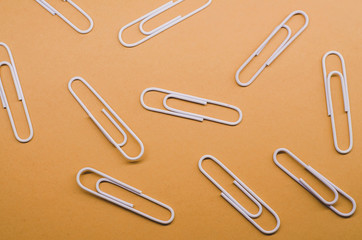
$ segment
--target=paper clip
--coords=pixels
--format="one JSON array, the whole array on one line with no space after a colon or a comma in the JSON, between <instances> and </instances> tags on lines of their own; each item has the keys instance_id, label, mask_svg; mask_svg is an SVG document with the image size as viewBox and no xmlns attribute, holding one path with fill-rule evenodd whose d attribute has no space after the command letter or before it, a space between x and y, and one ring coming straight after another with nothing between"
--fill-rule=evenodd
<instances>
[{"instance_id":1,"label":"paper clip","mask_svg":"<svg viewBox=\"0 0 362 240\"><path fill-rule=\"evenodd\" d=\"M134 161L139 159L143 155L144 151L144 146L142 142L136 135L127 125L116 113L106 102L83 78L79 77L74 77L69 81L68 86L69 91L96 125L104 135L121 153L124 156L129 160ZM85 105L76 94L72 88L72 83L75 81L81 81L97 98L104 105L106 109L103 108L101 111L112 123L123 136L124 140L122 143L117 143L110 135L101 125L92 114ZM140 145L141 151L136 157L132 157L128 155L124 152L122 148L127 142L127 136L125 132L116 121L116 120L127 130ZM108 111L107 113L106 108Z\"/></svg>"},{"instance_id":2,"label":"paper clip","mask_svg":"<svg viewBox=\"0 0 362 240\"><path fill-rule=\"evenodd\" d=\"M37 2L53 15L57 15L70 26L79 33L84 34L89 33L92 29L94 24L92 19L88 14L72 1L70 0L64 0L62 1L67 2L80 12L89 22L90 24L89 28L85 30L82 30L80 29L71 22L63 15L48 3L44 0L36 0L36 2Z\"/></svg>"},{"instance_id":3,"label":"paper clip","mask_svg":"<svg viewBox=\"0 0 362 240\"><path fill-rule=\"evenodd\" d=\"M132 212L155 222L160 224L167 225L171 223L174 219L175 214L173 209L169 206L155 199L144 194L139 190L120 181L92 168L87 167L82 169L78 172L76 180L79 186L84 190L98 197L108 201L112 203L128 210ZM129 203L102 191L100 188L100 183L106 182L122 188L137 195L166 209L170 211L171 217L166 221L158 219L140 211L134 208L133 204ZM96 188L97 192L90 189L86 187L82 184L80 180L80 176L88 172L96 174L103 177L98 180L96 184Z\"/></svg>"},{"instance_id":4,"label":"paper clip","mask_svg":"<svg viewBox=\"0 0 362 240\"><path fill-rule=\"evenodd\" d=\"M5 65L9 67L13 80L17 94L18 98L18 100L22 102L23 107L26 117L29 129L29 137L28 137L24 139L20 137L19 136L15 125L10 107L7 100L4 87L0 77L0 96L2 103L4 109L6 109L8 114L11 125L14 135L17 140L18 141L22 143L26 143L30 141L33 137L33 129L31 121L26 103L21 86L18 75L13 57L10 49L5 43L1 42L0 41L0 46L3 46L7 51L11 63L4 61L0 62L0 67L4 66Z\"/></svg>"},{"instance_id":5,"label":"paper clip","mask_svg":"<svg viewBox=\"0 0 362 240\"><path fill-rule=\"evenodd\" d=\"M244 63L237 71L235 76L237 83L241 86L246 87L250 85L261 73L264 69L270 65L299 35L303 32L308 25L309 19L306 13L302 11L298 10L293 12L279 25L275 28L269 36L258 48ZM271 56L248 82L244 83L241 82L239 77L242 70L251 62L254 57L258 56L265 47L269 42L277 33L282 27L287 30L288 34L286 38ZM305 20L305 23L301 29L291 37L292 31L290 27L286 23L294 16L299 14L304 16Z\"/></svg>"},{"instance_id":6,"label":"paper clip","mask_svg":"<svg viewBox=\"0 0 362 240\"><path fill-rule=\"evenodd\" d=\"M280 220L278 216L274 210L270 207L247 186L233 173L223 164L219 160L214 157L210 155L204 155L199 161L198 165L201 172L221 191L221 196L230 204L240 213L252 224L261 232L264 234L273 234L279 229L280 225ZM202 162L208 158L216 163L235 180L232 182L246 195L253 201L253 203L257 205L259 209L258 213L252 214L249 212L239 203L219 184L202 168ZM277 223L275 228L271 230L267 230L263 229L260 225L256 223L253 219L258 218L262 213L262 205L275 217Z\"/></svg>"},{"instance_id":7,"label":"paper clip","mask_svg":"<svg viewBox=\"0 0 362 240\"><path fill-rule=\"evenodd\" d=\"M195 10L184 16L180 15L158 27L150 31L145 31L143 27L144 24L151 19L160 14L180 3L185 0L178 0L176 1L171 1L152 11L130 23L121 28L119 32L119 39L122 45L126 47L133 47L137 46L153 37L177 24L201 11L207 7L211 4L212 0L208 0L208 2L201 7ZM134 25L140 21L139 29L146 37L137 42L131 44L127 43L122 39L122 35L125 30L130 27Z\"/></svg>"},{"instance_id":8,"label":"paper clip","mask_svg":"<svg viewBox=\"0 0 362 240\"><path fill-rule=\"evenodd\" d=\"M279 148L274 152L273 157L274 163L288 175L310 193L327 207L333 211L333 212L342 217L349 217L354 214L356 208L356 204L353 198L348 195L343 191L310 166L306 164L302 161L295 155L287 149L283 148ZM277 161L277 155L283 152L287 154L296 161L309 172L320 181L333 192L335 196L333 201L329 201L326 200L322 197L307 183L301 178L299 179L283 166ZM339 211L333 206L338 200L339 194L343 195L343 196L351 201L353 208L349 213L343 213Z\"/></svg>"},{"instance_id":9,"label":"paper clip","mask_svg":"<svg viewBox=\"0 0 362 240\"><path fill-rule=\"evenodd\" d=\"M240 123L242 119L242 113L240 109L234 106L227 104L215 101L184 94L163 89L159 88L151 87L153 88L148 88L143 91L140 98L141 103L144 108L148 110L161 113L185 118L202 122L204 120L206 120L232 126L236 125ZM239 116L238 120L234 122L225 121L211 117L206 116L187 112L173 108L167 105L167 100L172 98L197 104L204 105L210 104L217 105L228 108L232 109L238 112ZM149 91L154 91L168 94L163 98L163 105L167 110L160 109L147 106L144 101L144 95Z\"/></svg>"},{"instance_id":10,"label":"paper clip","mask_svg":"<svg viewBox=\"0 0 362 240\"><path fill-rule=\"evenodd\" d=\"M325 87L326 98L328 115L331 119L332 131L334 144L336 151L341 154L345 154L349 153L352 149L353 145L353 138L350 107L349 99L345 63L343 56L339 52L335 51L329 51L323 56L322 63L323 72ZM331 77L337 75L341 81L343 97L344 105L344 109L347 114L348 121L349 135L349 147L345 150L341 150L338 145L334 116L333 105L332 107L331 87L330 85ZM327 76L326 65L326 58L330 55L334 55L338 56L341 62L343 74L338 71L332 71Z\"/></svg>"}]
</instances>

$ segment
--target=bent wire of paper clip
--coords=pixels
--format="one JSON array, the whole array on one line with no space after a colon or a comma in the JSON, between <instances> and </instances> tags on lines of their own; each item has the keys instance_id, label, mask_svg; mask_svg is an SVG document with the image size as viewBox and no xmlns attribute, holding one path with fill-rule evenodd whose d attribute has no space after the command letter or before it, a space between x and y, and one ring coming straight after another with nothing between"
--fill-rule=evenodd
<instances>
[{"instance_id":1,"label":"bent wire of paper clip","mask_svg":"<svg viewBox=\"0 0 362 240\"><path fill-rule=\"evenodd\" d=\"M272 63L291 43L305 30L309 23L309 19L306 13L302 11L298 10L293 12L279 25L275 28L269 36L257 49L243 64L237 71L235 77L237 84L241 86L246 87L250 85L261 73L265 68L272 64ZM288 33L286 38L281 44L273 53L270 58L266 61L256 73L248 82L244 83L240 81L240 74L247 65L251 62L254 57L258 56L269 42L277 33L282 28L286 29ZM305 20L305 24L301 27L299 31L297 32L291 37L292 31L290 27L286 24L294 15L300 15L304 16Z\"/></svg>"},{"instance_id":2,"label":"bent wire of paper clip","mask_svg":"<svg viewBox=\"0 0 362 240\"><path fill-rule=\"evenodd\" d=\"M21 101L23 106L24 112L26 117L29 130L29 135L27 138L23 138L19 137L14 120L12 114L9 103L8 103L3 84L0 77L0 96L2 103L4 109L6 109L8 114L11 125L14 135L17 140L18 141L22 143L26 143L30 141L33 137L33 129L31 121L26 103L21 86L18 75L14 60L10 49L5 43L1 42L0 41L0 46L3 46L6 50L10 59L10 63L6 61L1 61L0 63L0 67L5 66L6 66L10 69L13 80L19 101Z\"/></svg>"},{"instance_id":3,"label":"bent wire of paper clip","mask_svg":"<svg viewBox=\"0 0 362 240\"><path fill-rule=\"evenodd\" d=\"M44 0L36 0L36 2L37 2L49 12L54 16L55 15L57 15L77 32L83 34L89 33L92 29L94 24L92 18L83 10L71 0L62 0L66 2L67 2L73 6L76 9L89 21L90 25L88 29L84 30L79 29L77 26L76 26L63 15L48 3Z\"/></svg>"},{"instance_id":4,"label":"bent wire of paper clip","mask_svg":"<svg viewBox=\"0 0 362 240\"><path fill-rule=\"evenodd\" d=\"M171 1L154 10L139 18L126 25L120 29L119 34L119 42L126 47L133 47L137 46L153 37L177 24L201 11L207 7L211 4L212 0L208 0L208 2L199 8L195 10L184 16L180 15L156 28L150 31L144 31L144 24L151 19L180 3L185 0L178 0L176 1ZM134 25L140 21L139 29L143 35L147 35L144 38L134 43L127 43L123 40L122 35L125 30L130 27Z\"/></svg>"},{"instance_id":5,"label":"bent wire of paper clip","mask_svg":"<svg viewBox=\"0 0 362 240\"><path fill-rule=\"evenodd\" d=\"M264 234L273 234L279 229L280 225L280 221L279 217L274 210L270 207L247 186L232 172L223 164L219 160L214 157L210 155L204 155L199 161L198 165L200 170L221 192L221 196L230 204L240 213L252 224L261 232ZM253 201L253 203L257 205L259 209L258 213L253 214L248 211L238 202L219 184L202 168L202 162L207 159L209 159L213 161L217 164L234 179L233 183L246 195ZM271 230L265 230L257 223L253 219L257 218L261 215L263 210L262 206L268 210L276 219L276 227Z\"/></svg>"},{"instance_id":6,"label":"bent wire of paper clip","mask_svg":"<svg viewBox=\"0 0 362 240\"><path fill-rule=\"evenodd\" d=\"M134 161L139 159L143 155L144 151L144 146L142 142L136 135L128 126L115 112L107 103L83 78L79 77L74 77L69 81L68 86L69 91L96 125L104 135L121 153L124 156L129 160ZM92 114L85 105L76 94L72 88L72 83L75 81L79 81L83 83L97 98L104 105L106 109L101 109L102 112L112 123L123 136L124 140L122 143L117 143L110 135L102 126ZM125 132L116 121L116 120L130 133L139 144L141 149L140 153L136 157L132 157L125 153L122 148L127 142L127 135ZM107 109L110 113L105 110ZM112 118L111 113L113 116Z\"/></svg>"},{"instance_id":7,"label":"bent wire of paper clip","mask_svg":"<svg viewBox=\"0 0 362 240\"><path fill-rule=\"evenodd\" d=\"M80 170L77 175L76 180L79 186L84 190L98 197L108 201L141 216L160 224L167 225L171 223L174 219L175 214L173 209L169 206L155 199L144 194L139 190L120 181L92 168L87 167ZM161 220L151 216L134 208L134 205L111 195L101 190L100 187L101 183L105 183L109 183L122 188L139 196L164 208L168 210L172 214L168 220ZM86 187L81 183L80 178L81 174L82 175L86 173L93 173L103 177L97 181L96 186L97 192L90 189Z\"/></svg>"},{"instance_id":8,"label":"bent wire of paper clip","mask_svg":"<svg viewBox=\"0 0 362 240\"><path fill-rule=\"evenodd\" d=\"M353 145L353 136L351 119L351 115L349 99L346 71L345 62L343 56L339 52L335 51L329 51L323 56L322 63L324 81L326 98L327 107L328 115L331 119L332 130L334 145L337 152L341 154L345 154L349 153L352 149ZM337 135L336 131L334 115L331 93L331 87L330 83L331 81L331 77L335 75L339 77L341 81L343 97L344 105L344 109L347 114L349 134L349 147L345 150L340 149L338 145ZM343 74L338 71L332 71L327 74L326 65L326 58L331 55L335 55L338 56L341 62Z\"/></svg>"},{"instance_id":9,"label":"bent wire of paper clip","mask_svg":"<svg viewBox=\"0 0 362 240\"><path fill-rule=\"evenodd\" d=\"M159 88L151 87L153 88L148 88L143 91L140 97L141 104L147 110L161 113L194 120L202 122L204 120L206 120L232 126L236 125L240 123L242 119L242 113L240 109L232 105L227 104L215 101L202 98L196 97L189 95L171 91ZM182 110L176 109L171 107L167 104L167 100L171 98L198 104L203 105L211 104L232 109L238 113L239 117L237 121L231 122L210 117L193 113L186 112ZM144 101L144 95L149 91L154 91L163 93L167 94L163 99L163 105L167 110L160 109L147 106Z\"/></svg>"},{"instance_id":10,"label":"bent wire of paper clip","mask_svg":"<svg viewBox=\"0 0 362 240\"><path fill-rule=\"evenodd\" d=\"M274 152L273 157L274 163L289 176L299 184L316 198L327 207L333 211L333 212L342 217L349 217L353 215L356 209L356 204L355 200L327 179L321 174L315 170L310 166L306 164L302 161L295 155L287 149L283 148L279 148ZM305 181L301 178L298 178L278 162L277 157L279 153L285 153L296 161L309 172L324 184L328 188L333 192L335 197L332 201L327 201L322 197ZM337 201L339 197L339 193L352 203L352 210L348 213L343 213L338 210L333 206Z\"/></svg>"}]
</instances>

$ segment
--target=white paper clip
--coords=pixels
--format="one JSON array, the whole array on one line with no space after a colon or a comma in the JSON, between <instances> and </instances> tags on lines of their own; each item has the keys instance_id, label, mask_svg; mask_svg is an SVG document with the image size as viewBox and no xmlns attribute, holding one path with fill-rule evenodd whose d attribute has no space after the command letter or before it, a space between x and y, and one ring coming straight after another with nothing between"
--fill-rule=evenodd
<instances>
[{"instance_id":1,"label":"white paper clip","mask_svg":"<svg viewBox=\"0 0 362 240\"><path fill-rule=\"evenodd\" d=\"M112 203L128 210L132 212L155 222L160 224L167 225L171 223L174 219L175 214L173 209L169 206L155 199L144 194L139 190L120 181L92 168L87 167L82 169L78 172L76 180L79 186L84 190L98 197L108 201ZM171 212L171 217L167 220L161 220L151 216L138 210L134 208L134 205L111 195L101 190L100 185L104 182L109 183L122 188L137 195L166 209ZM86 173L93 173L103 177L98 180L96 184L96 188L97 192L90 189L86 187L81 183L80 178L81 174L82 175Z\"/></svg>"},{"instance_id":2,"label":"white paper clip","mask_svg":"<svg viewBox=\"0 0 362 240\"><path fill-rule=\"evenodd\" d=\"M53 15L57 15L70 26L79 33L84 34L89 33L92 29L94 24L92 19L88 14L72 1L70 0L64 0L62 1L67 2L80 12L89 22L90 24L89 28L85 30L82 30L80 29L76 26L63 15L48 3L44 0L36 0L36 2L37 2Z\"/></svg>"},{"instance_id":3,"label":"white paper clip","mask_svg":"<svg viewBox=\"0 0 362 240\"><path fill-rule=\"evenodd\" d=\"M274 210L270 207L247 186L233 173L224 165L220 161L214 157L210 155L204 155L199 161L198 165L201 172L221 191L221 196L230 204L240 213L252 224L261 232L264 234L273 234L279 229L280 225L280 220L278 216ZM246 195L252 200L254 204L256 204L259 209L258 213L253 214L248 211L238 202L220 185L202 168L202 162L208 158L216 163L235 180L232 182ZM263 229L260 225L253 220L253 219L257 218L261 215L263 210L262 205L275 217L277 223L275 228L271 230L267 230Z\"/></svg>"},{"instance_id":4,"label":"white paper clip","mask_svg":"<svg viewBox=\"0 0 362 240\"><path fill-rule=\"evenodd\" d=\"M126 47L133 47L137 46L153 37L177 24L201 11L207 7L211 4L212 0L208 0L208 2L201 7L195 10L184 16L180 15L158 27L150 31L145 31L143 27L144 24L151 19L160 14L180 3L185 0L178 0L176 1L171 1L152 11L130 23L121 28L119 32L119 39L122 45ZM134 25L140 21L139 30L147 36L137 42L133 43L127 43L122 39L122 35L125 30L130 27Z\"/></svg>"},{"instance_id":5,"label":"white paper clip","mask_svg":"<svg viewBox=\"0 0 362 240\"><path fill-rule=\"evenodd\" d=\"M349 153L352 149L353 145L353 136L351 118L351 114L350 107L346 73L345 62L343 56L339 52L333 51L329 51L323 56L322 63L323 72L325 88L326 99L328 115L331 119L332 131L334 144L336 151L341 154L345 154ZM336 75L339 77L341 81L343 97L344 105L344 109L347 114L348 121L349 135L349 147L345 150L341 150L338 145L335 123L333 107L332 102L331 91L330 80L331 82L331 77ZM326 65L326 58L330 55L335 55L339 57L341 62L343 74L338 71L331 71L327 76Z\"/></svg>"},{"instance_id":6,"label":"white paper clip","mask_svg":"<svg viewBox=\"0 0 362 240\"><path fill-rule=\"evenodd\" d=\"M237 71L235 76L236 80L239 85L244 87L248 86L260 75L263 70L267 67L289 46L305 29L308 25L309 19L306 13L302 11L298 10L293 12L279 25L275 28L269 36L258 48L244 63ZM258 56L265 47L269 42L277 33L282 28L286 29L288 33L287 37L281 44L274 52L271 56L248 82L244 83L241 82L239 77L242 70L251 62L254 57ZM294 16L299 14L304 16L305 20L305 24L300 29L300 30L291 37L292 31L290 27L286 23Z\"/></svg>"},{"instance_id":7,"label":"white paper clip","mask_svg":"<svg viewBox=\"0 0 362 240\"><path fill-rule=\"evenodd\" d=\"M19 137L19 136L15 125L10 107L7 100L4 87L0 77L0 96L2 103L4 109L6 109L8 114L11 125L14 135L17 140L18 141L22 143L26 143L30 141L33 137L33 129L31 121L26 103L21 86L18 75L13 57L10 49L5 43L1 42L0 41L0 46L3 46L7 51L11 63L4 61L0 62L0 67L4 66L5 64L10 69L13 80L19 101L21 101L23 106L24 112L27 120L29 131L29 137L25 138L26 139Z\"/></svg>"},{"instance_id":8,"label":"white paper clip","mask_svg":"<svg viewBox=\"0 0 362 240\"><path fill-rule=\"evenodd\" d=\"M124 156L129 160L134 161L139 159L143 155L144 151L144 146L142 142L136 135L127 125L116 113L107 103L84 79L80 77L74 77L69 81L68 86L69 91L96 125L104 135L121 153ZM103 108L101 111L112 123L123 136L124 139L122 143L117 143L95 118L85 105L76 94L72 88L72 83L75 81L81 81L98 99L104 105L106 109ZM127 130L140 145L141 151L136 157L132 157L125 153L122 148L127 142L127 134L120 126L116 121L116 120ZM108 111L107 113L106 108Z\"/></svg>"},{"instance_id":9,"label":"white paper clip","mask_svg":"<svg viewBox=\"0 0 362 240\"><path fill-rule=\"evenodd\" d=\"M310 166L306 164L302 161L295 155L287 149L283 148L279 148L274 152L273 157L274 163L288 175L310 193L327 207L333 211L333 212L342 217L349 217L354 214L356 209L356 205L355 200L327 179L321 174L315 170ZM299 179L283 166L277 161L277 155L283 152L287 154L296 161L315 177L319 180L335 194L334 200L330 201L326 200L322 197L307 183L301 178ZM342 195L346 198L351 201L352 205L352 210L348 213L343 213L339 211L333 206L337 201L340 193Z\"/></svg>"},{"instance_id":10,"label":"white paper clip","mask_svg":"<svg viewBox=\"0 0 362 240\"><path fill-rule=\"evenodd\" d=\"M242 119L242 113L240 109L234 106L227 104L211 100L201 98L192 96L159 88L151 87L153 88L148 88L143 91L140 98L141 103L144 108L148 110L161 113L185 118L202 122L204 120L206 120L232 126L236 125L240 123ZM173 108L167 105L167 100L172 98L197 104L204 105L210 104L217 105L235 110L239 115L238 121L231 122L210 117L193 113L186 112L178 109ZM163 93L167 94L163 99L163 105L167 110L160 109L147 106L144 101L144 95L149 91L154 91Z\"/></svg>"}]
</instances>

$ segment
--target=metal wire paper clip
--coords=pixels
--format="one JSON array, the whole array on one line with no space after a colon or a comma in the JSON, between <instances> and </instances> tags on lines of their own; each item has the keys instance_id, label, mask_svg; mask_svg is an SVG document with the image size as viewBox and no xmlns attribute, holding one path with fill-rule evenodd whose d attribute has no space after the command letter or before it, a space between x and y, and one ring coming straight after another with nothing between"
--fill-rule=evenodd
<instances>
[{"instance_id":1,"label":"metal wire paper clip","mask_svg":"<svg viewBox=\"0 0 362 240\"><path fill-rule=\"evenodd\" d=\"M275 211L271 208L259 197L248 187L234 174L224 165L220 161L214 157L210 155L204 155L199 161L198 165L200 170L221 192L221 196L230 204L240 213L252 224L261 232L264 234L273 234L279 229L280 225L280 220L278 216ZM202 162L207 159L209 159L213 161L217 164L234 179L233 183L258 206L259 210L257 214L253 214L249 212L239 203L220 185L202 168ZM263 229L260 225L256 223L253 219L258 218L262 213L262 205L275 217L277 223L275 228L271 230L267 230Z\"/></svg>"},{"instance_id":2,"label":"metal wire paper clip","mask_svg":"<svg viewBox=\"0 0 362 240\"><path fill-rule=\"evenodd\" d=\"M351 119L351 115L349 99L345 63L343 56L339 52L333 51L329 51L323 56L322 63L323 72L325 88L327 107L328 115L331 119L332 131L334 144L336 151L341 154L345 154L349 153L352 149L353 145L353 136ZM348 121L349 137L349 147L345 150L341 150L338 145L337 135L336 131L334 115L333 106L332 107L331 87L330 85L331 77L336 75L340 78L342 87L343 98L344 104L344 109L347 114ZM330 55L334 55L338 56L341 62L343 74L338 71L331 71L327 76L326 65L326 58Z\"/></svg>"},{"instance_id":3,"label":"metal wire paper clip","mask_svg":"<svg viewBox=\"0 0 362 240\"><path fill-rule=\"evenodd\" d=\"M144 151L144 146L140 139L136 135L127 125L115 112L106 102L83 78L79 77L74 77L69 81L68 88L71 93L84 110L100 130L104 135L122 154L124 156L129 160L135 161L139 159L143 155ZM104 109L101 110L102 112L112 123L123 136L124 140L122 143L117 143L110 135L101 125L92 114L85 105L76 94L72 88L72 83L75 81L80 81L92 92L111 114L110 114ZM137 156L133 157L130 156L125 153L122 148L127 142L127 136L125 132L116 121L116 120L129 132L140 145L141 151ZM111 113L113 116L112 118Z\"/></svg>"},{"instance_id":4,"label":"metal wire paper clip","mask_svg":"<svg viewBox=\"0 0 362 240\"><path fill-rule=\"evenodd\" d=\"M85 17L86 17L90 24L89 28L85 30L82 30L80 29L71 22L63 15L48 3L44 0L36 0L36 2L37 2L53 15L57 15L64 21L69 25L75 30L79 33L84 34L89 33L92 29L94 24L92 18L84 11L77 5L72 1L70 0L64 0L62 1L67 2L70 4L76 9Z\"/></svg>"},{"instance_id":5,"label":"metal wire paper clip","mask_svg":"<svg viewBox=\"0 0 362 240\"><path fill-rule=\"evenodd\" d=\"M244 63L237 71L235 76L236 80L239 85L244 87L248 86L260 75L263 70L267 67L289 46L305 29L308 25L309 19L306 13L302 11L298 10L293 12L279 25L275 28L269 36L258 48ZM244 83L241 82L239 77L242 70L251 62L254 57L258 56L265 47L269 42L277 33L282 28L287 30L288 34L285 40L281 44L274 52L271 56L262 66L252 78L248 82ZM294 15L303 15L305 19L305 23L301 29L291 37L292 31L290 27L286 24Z\"/></svg>"},{"instance_id":6,"label":"metal wire paper clip","mask_svg":"<svg viewBox=\"0 0 362 240\"><path fill-rule=\"evenodd\" d=\"M152 11L130 23L121 28L119 32L119 39L122 45L126 47L133 47L137 46L153 37L177 24L201 11L207 7L211 4L212 0L208 0L208 2L201 7L195 10L184 16L180 15L169 21L154 29L150 31L145 31L143 26L146 22L178 4L185 0L178 0L176 1L171 1ZM131 44L127 43L122 39L122 35L125 30L130 27L134 25L140 21L139 30L147 36L137 42Z\"/></svg>"},{"instance_id":7,"label":"metal wire paper clip","mask_svg":"<svg viewBox=\"0 0 362 240\"><path fill-rule=\"evenodd\" d=\"M342 217L349 217L353 215L356 209L356 204L355 200L327 179L321 174L315 170L310 166L306 164L302 161L295 155L287 149L283 148L279 148L274 152L273 159L275 164L294 180L321 202L327 207L333 211L333 212ZM280 153L285 153L287 154L296 161L302 166L309 172L319 180L334 193L334 200L330 201L326 200L322 197L307 183L301 178L299 179L283 166L277 161L277 155ZM343 213L339 211L333 206L338 200L339 194L343 195L347 199L352 202L352 210L348 213Z\"/></svg>"},{"instance_id":8,"label":"metal wire paper clip","mask_svg":"<svg viewBox=\"0 0 362 240\"><path fill-rule=\"evenodd\" d=\"M144 194L139 190L122 182L107 175L99 171L92 168L87 167L82 169L78 172L76 180L79 186L84 190L98 197L108 201L141 216L160 224L167 225L171 223L174 219L175 214L173 209L169 206L155 199ZM138 210L134 208L134 205L111 195L101 190L100 187L101 183L105 183L103 182L109 183L122 188L137 195L166 209L171 212L171 217L167 220L161 220L151 216ZM80 178L81 174L82 175L86 173L93 173L103 177L98 180L96 184L96 188L97 192L90 189L86 187L81 183Z\"/></svg>"},{"instance_id":9,"label":"metal wire paper clip","mask_svg":"<svg viewBox=\"0 0 362 240\"><path fill-rule=\"evenodd\" d=\"M232 126L236 125L240 123L242 119L242 113L240 109L234 106L227 104L211 100L201 98L192 96L159 88L148 88L143 91L140 98L141 103L144 108L148 110L161 113L194 120L202 122L204 120L206 120ZM167 100L172 98L193 103L204 105L211 104L220 106L232 109L238 112L239 116L238 120L234 122L225 121L211 117L206 116L187 112L173 108L167 105ZM144 101L144 95L149 91L154 91L168 94L163 98L163 105L167 110L160 109L147 106Z\"/></svg>"},{"instance_id":10,"label":"metal wire paper clip","mask_svg":"<svg viewBox=\"0 0 362 240\"><path fill-rule=\"evenodd\" d=\"M13 80L17 94L18 98L18 100L22 102L23 107L27 121L29 130L29 137L25 138L26 139L19 137L13 118L12 114L5 92L4 87L0 77L0 96L2 103L4 109L6 109L8 114L11 125L14 135L17 140L18 141L22 143L26 143L30 141L33 137L33 129L31 121L26 103L21 86L18 75L13 57L10 49L5 43L1 42L0 41L0 46L2 46L6 49L10 59L10 63L6 61L4 61L0 62L0 67L4 66L4 65L9 67Z\"/></svg>"}]
</instances>

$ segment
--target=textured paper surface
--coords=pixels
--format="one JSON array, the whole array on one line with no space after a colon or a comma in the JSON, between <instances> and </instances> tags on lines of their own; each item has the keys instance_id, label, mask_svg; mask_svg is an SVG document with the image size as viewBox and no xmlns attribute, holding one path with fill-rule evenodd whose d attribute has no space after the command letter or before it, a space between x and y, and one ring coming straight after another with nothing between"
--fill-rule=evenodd
<instances>
[{"instance_id":1,"label":"textured paper surface","mask_svg":"<svg viewBox=\"0 0 362 240\"><path fill-rule=\"evenodd\" d=\"M198 160L205 154L213 155L221 161L277 212L281 220L281 229L268 239L362 239L360 204L362 197L361 183L362 177L362 67L362 36L361 1L351 0L342 2L335 0L298 1L282 0L214 1L208 8L141 45L131 49L123 47L118 40L118 32L121 27L166 2L161 0L104 1L96 0L75 0L95 21L94 29L87 35L78 34L57 16L53 16L34 1L16 0L1 0L1 24L0 41L7 43L11 48L34 127L34 139L25 145L15 141L5 109L0 112L0 156L1 162L0 239L256 239L265 237L220 196L220 192L198 169ZM159 225L93 196L78 187L75 180L76 172L86 166L92 167L141 190L146 194L172 206L176 214L174 222L167 226ZM139 163L129 163L105 138L68 91L67 82L74 76L81 76L88 81L140 138L145 145L145 154ZM140 107L139 96L144 89L153 86L236 105L244 112L242 123L234 127L208 122L199 122L150 112ZM329 50L339 51L345 57L354 136L353 152L343 156L334 150L330 121L327 112L321 65L322 56ZM278 147L286 147L354 198L358 205L356 213L349 220L338 217L279 169L272 161L272 154ZM238 87L234 78L237 69L289 13L299 9L305 11L311 20L308 28L247 88ZM332 78L332 87L338 134L341 146L345 148L348 143L346 115L343 111L341 89L338 78ZM232 179L210 162L205 162L204 168L252 213L257 211L257 207L232 185ZM122 190L106 184L101 188L134 204L137 208L164 219L168 218L167 212ZM3 67L1 74L20 133L26 135L25 120L7 69ZM206 0L187 1L146 24L144 28L151 29L180 14L186 14L204 4ZM101 106L83 86L77 83L73 88L116 139L122 140L100 112ZM269 56L286 35L282 30L264 51L240 76L244 83ZM315 179L285 156L281 155L280 161L318 190L328 200L333 195ZM171 101L172 106L233 120L234 113L212 106L205 107ZM50 0L48 1L78 25L86 28L87 22L65 2ZM270 214L264 213L258 222L269 230L276 224ZM140 38L135 27L125 33L125 40L130 41ZM162 96L150 94L146 100L157 107ZM340 69L337 59L332 57L328 61L328 70ZM290 23L294 31L303 24L303 18L297 17ZM132 140L125 149L131 154L137 154L137 145ZM83 181L88 187L94 184L95 176L84 176ZM348 202L340 201L337 208L347 211L351 208ZM1 50L1 61L6 60L5 51Z\"/></svg>"}]
</instances>

